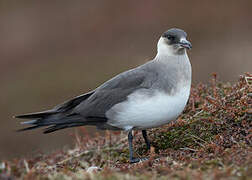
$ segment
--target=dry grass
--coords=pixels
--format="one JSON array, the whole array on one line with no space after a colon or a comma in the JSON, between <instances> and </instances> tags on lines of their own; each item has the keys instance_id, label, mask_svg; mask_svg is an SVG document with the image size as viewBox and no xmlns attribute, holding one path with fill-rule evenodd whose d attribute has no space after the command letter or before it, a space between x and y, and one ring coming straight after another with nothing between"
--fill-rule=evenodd
<instances>
[{"instance_id":1,"label":"dry grass","mask_svg":"<svg viewBox=\"0 0 252 180\"><path fill-rule=\"evenodd\" d=\"M0 162L0 178L8 178L13 179L17 178L26 179L168 179L247 179L252 178L252 84L252 74L246 74L240 77L239 81L232 85L228 83L221 83L217 79L215 74L208 85L200 84L192 88L190 100L184 112L177 121L160 128L153 129L148 132L152 145L151 151L147 152L142 138L141 133L135 132L135 136L134 143L136 152L135 156L150 156L149 160L135 164L128 164L128 148L126 134L119 132L106 132L104 136L89 137L84 127L80 128L80 133L76 137L76 147L73 149L64 150L47 155L41 154L31 159L18 159L10 161L4 161Z\"/></svg>"}]
</instances>

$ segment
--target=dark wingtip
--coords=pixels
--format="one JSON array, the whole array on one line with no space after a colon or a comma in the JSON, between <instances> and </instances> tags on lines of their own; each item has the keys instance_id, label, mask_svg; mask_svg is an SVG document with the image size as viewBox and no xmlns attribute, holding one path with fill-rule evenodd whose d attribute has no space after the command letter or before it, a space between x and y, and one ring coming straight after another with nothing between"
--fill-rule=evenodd
<instances>
[{"instance_id":1,"label":"dark wingtip","mask_svg":"<svg viewBox=\"0 0 252 180\"><path fill-rule=\"evenodd\" d=\"M34 114L22 114L20 115L14 115L13 118L25 119L30 117L30 116Z\"/></svg>"},{"instance_id":2,"label":"dark wingtip","mask_svg":"<svg viewBox=\"0 0 252 180\"><path fill-rule=\"evenodd\" d=\"M44 129L43 134L46 134L51 133L58 130L63 129L64 129L65 125L52 125L54 126L50 126Z\"/></svg>"},{"instance_id":3,"label":"dark wingtip","mask_svg":"<svg viewBox=\"0 0 252 180\"><path fill-rule=\"evenodd\" d=\"M11 117L14 118L24 119L23 116L24 115L15 115Z\"/></svg>"},{"instance_id":4,"label":"dark wingtip","mask_svg":"<svg viewBox=\"0 0 252 180\"><path fill-rule=\"evenodd\" d=\"M14 118L25 119L30 118L31 114L23 114L21 115L16 115L12 117Z\"/></svg>"},{"instance_id":5,"label":"dark wingtip","mask_svg":"<svg viewBox=\"0 0 252 180\"><path fill-rule=\"evenodd\" d=\"M53 114L58 113L55 111L50 110L46 111L33 113L23 114L14 116L14 118L27 119L33 119L44 118Z\"/></svg>"}]
</instances>

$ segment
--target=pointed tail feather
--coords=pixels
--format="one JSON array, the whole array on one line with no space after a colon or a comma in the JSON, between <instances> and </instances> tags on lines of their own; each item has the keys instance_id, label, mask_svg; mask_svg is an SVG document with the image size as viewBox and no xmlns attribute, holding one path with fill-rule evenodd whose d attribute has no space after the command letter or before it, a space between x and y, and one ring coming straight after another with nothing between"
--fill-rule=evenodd
<instances>
[{"instance_id":1,"label":"pointed tail feather","mask_svg":"<svg viewBox=\"0 0 252 180\"><path fill-rule=\"evenodd\" d=\"M15 118L26 119L33 119L44 118L57 113L57 111L48 110L48 111L39 112L33 113L25 114L14 116Z\"/></svg>"},{"instance_id":2,"label":"pointed tail feather","mask_svg":"<svg viewBox=\"0 0 252 180\"><path fill-rule=\"evenodd\" d=\"M26 114L15 116L15 118L28 119L33 119L44 118L50 115L56 114L59 113L66 113L70 111L75 107L92 95L95 92L93 91L86 93L76 97L64 102L65 103L60 104L56 106L52 109L40 112L34 113Z\"/></svg>"},{"instance_id":3,"label":"pointed tail feather","mask_svg":"<svg viewBox=\"0 0 252 180\"><path fill-rule=\"evenodd\" d=\"M62 129L70 127L86 125L87 124L85 119L80 115L76 114L65 116L62 114L50 114L46 116L45 114L40 114L34 115L35 114L31 115L34 117L38 117L38 119L34 119L29 121L21 122L21 124L29 125L33 125L30 127L29 127L18 130L18 132L36 129L42 127L49 126L49 127L45 129L44 133L48 133L56 131ZM29 116L29 120L30 118L30 114ZM23 114L22 117L24 117Z\"/></svg>"},{"instance_id":4,"label":"pointed tail feather","mask_svg":"<svg viewBox=\"0 0 252 180\"><path fill-rule=\"evenodd\" d=\"M59 112L55 110L50 110L41 112L35 113L33 113L21 115L16 116L16 118L26 119L30 119L27 121L21 122L22 125L32 125L29 127L24 128L16 131L19 131L17 132L31 130L43 127L47 127L44 131L44 133L49 133L62 129L79 126L90 125L95 125L103 123L107 121L107 119L103 117L91 117L85 118L79 114L74 114L76 113L70 114L65 113L67 112Z\"/></svg>"}]
</instances>

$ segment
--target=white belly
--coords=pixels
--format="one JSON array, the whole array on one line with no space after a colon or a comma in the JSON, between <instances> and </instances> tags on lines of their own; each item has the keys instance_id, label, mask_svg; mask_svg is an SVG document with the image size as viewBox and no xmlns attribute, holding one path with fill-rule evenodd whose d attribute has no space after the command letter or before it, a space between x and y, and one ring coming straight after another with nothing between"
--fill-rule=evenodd
<instances>
[{"instance_id":1,"label":"white belly","mask_svg":"<svg viewBox=\"0 0 252 180\"><path fill-rule=\"evenodd\" d=\"M137 92L133 94L128 97L127 101L118 104L112 107L106 114L109 119L108 124L125 130L134 129L146 129L160 126L166 124L175 119L181 114L188 100L190 92L190 86L181 89L181 91L171 96L163 92L157 92L150 97Z\"/></svg>"}]
</instances>

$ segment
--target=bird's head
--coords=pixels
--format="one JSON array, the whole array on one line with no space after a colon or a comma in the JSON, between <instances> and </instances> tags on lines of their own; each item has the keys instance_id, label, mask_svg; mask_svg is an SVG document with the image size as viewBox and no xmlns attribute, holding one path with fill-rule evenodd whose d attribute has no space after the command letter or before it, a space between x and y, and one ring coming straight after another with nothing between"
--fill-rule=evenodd
<instances>
[{"instance_id":1,"label":"bird's head","mask_svg":"<svg viewBox=\"0 0 252 180\"><path fill-rule=\"evenodd\" d=\"M187 49L191 49L192 47L191 43L186 39L187 37L187 33L182 30L177 28L173 28L163 33L159 40L157 47L158 49L158 53L172 55L184 54L186 50Z\"/></svg>"}]
</instances>

